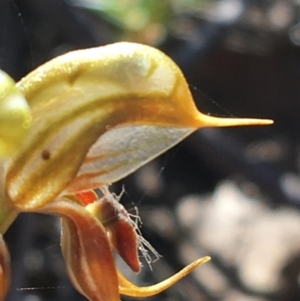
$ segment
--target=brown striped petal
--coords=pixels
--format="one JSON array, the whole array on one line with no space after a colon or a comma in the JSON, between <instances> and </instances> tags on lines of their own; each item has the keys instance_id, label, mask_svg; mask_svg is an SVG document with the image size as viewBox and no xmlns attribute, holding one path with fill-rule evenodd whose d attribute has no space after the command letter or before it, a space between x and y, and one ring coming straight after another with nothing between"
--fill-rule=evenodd
<instances>
[{"instance_id":1,"label":"brown striped petal","mask_svg":"<svg viewBox=\"0 0 300 301\"><path fill-rule=\"evenodd\" d=\"M0 301L4 300L11 282L10 258L8 251L2 236L0 236Z\"/></svg>"},{"instance_id":2,"label":"brown striped petal","mask_svg":"<svg viewBox=\"0 0 300 301\"><path fill-rule=\"evenodd\" d=\"M226 126L260 124L270 124L270 120L240 119L224 119L204 115L197 110L186 82L180 70L173 61L161 52L148 46L130 43L119 43L102 47L72 52L54 59L38 68L20 81L17 86L29 103L32 113L32 124L29 135L12 161L8 168L6 188L8 196L20 210L34 210L51 201L64 191L71 193L96 187L119 180L171 147L199 128L207 126Z\"/></svg>"},{"instance_id":3,"label":"brown striped petal","mask_svg":"<svg viewBox=\"0 0 300 301\"><path fill-rule=\"evenodd\" d=\"M77 290L91 301L120 301L119 297L117 273L114 260L106 231L99 221L81 206L68 200L61 199L43 207L41 212L57 214L62 216L62 228L61 245L67 271L71 281Z\"/></svg>"}]
</instances>

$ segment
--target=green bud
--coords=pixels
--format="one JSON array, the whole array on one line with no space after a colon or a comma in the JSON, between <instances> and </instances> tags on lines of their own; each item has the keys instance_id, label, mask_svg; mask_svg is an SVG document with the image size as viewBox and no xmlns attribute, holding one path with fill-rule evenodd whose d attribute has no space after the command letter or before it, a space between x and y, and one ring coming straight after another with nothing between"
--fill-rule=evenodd
<instances>
[{"instance_id":1,"label":"green bud","mask_svg":"<svg viewBox=\"0 0 300 301\"><path fill-rule=\"evenodd\" d=\"M15 86L15 82L4 72L0 70L0 157L8 156L12 154L26 137L27 129L29 128L31 120L30 110L27 102L24 97Z\"/></svg>"}]
</instances>

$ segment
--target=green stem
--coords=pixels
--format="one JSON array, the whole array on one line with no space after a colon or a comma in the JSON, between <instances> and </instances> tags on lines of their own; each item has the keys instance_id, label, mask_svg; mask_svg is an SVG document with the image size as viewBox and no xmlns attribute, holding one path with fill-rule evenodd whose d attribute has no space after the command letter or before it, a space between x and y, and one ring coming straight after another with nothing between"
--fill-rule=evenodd
<instances>
[{"instance_id":1,"label":"green stem","mask_svg":"<svg viewBox=\"0 0 300 301\"><path fill-rule=\"evenodd\" d=\"M11 202L6 196L2 195L0 199L0 234L4 234L11 224L14 221L18 214L18 212L14 207Z\"/></svg>"}]
</instances>

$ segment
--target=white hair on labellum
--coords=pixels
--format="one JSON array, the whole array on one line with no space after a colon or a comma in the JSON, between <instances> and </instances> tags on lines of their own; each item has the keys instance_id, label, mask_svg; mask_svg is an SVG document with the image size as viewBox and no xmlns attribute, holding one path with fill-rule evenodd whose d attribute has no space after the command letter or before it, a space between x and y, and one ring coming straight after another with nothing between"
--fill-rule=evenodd
<instances>
[{"instance_id":1,"label":"white hair on labellum","mask_svg":"<svg viewBox=\"0 0 300 301\"><path fill-rule=\"evenodd\" d=\"M111 203L111 204L115 209L116 216L124 217L127 223L128 222L134 229L136 233L138 242L138 249L152 271L151 264L157 261L161 256L149 242L143 237L140 229L142 225L141 217L139 215L138 209L136 206L133 208L136 214L129 213L121 203L120 205L120 200L125 192L125 188L123 186L121 193L118 195L109 191L108 185L105 185L99 188L102 193L103 197L98 200L100 200L104 198ZM151 255L154 255L154 259L153 259Z\"/></svg>"}]
</instances>

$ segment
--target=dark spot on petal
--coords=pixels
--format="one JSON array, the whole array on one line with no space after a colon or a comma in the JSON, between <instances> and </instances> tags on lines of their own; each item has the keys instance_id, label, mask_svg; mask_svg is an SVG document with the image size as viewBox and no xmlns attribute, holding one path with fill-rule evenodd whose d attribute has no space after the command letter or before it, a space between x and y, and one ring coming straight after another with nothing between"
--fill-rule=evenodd
<instances>
[{"instance_id":1,"label":"dark spot on petal","mask_svg":"<svg viewBox=\"0 0 300 301\"><path fill-rule=\"evenodd\" d=\"M49 151L47 150L43 150L41 154L42 159L45 160L49 160L51 155Z\"/></svg>"}]
</instances>

